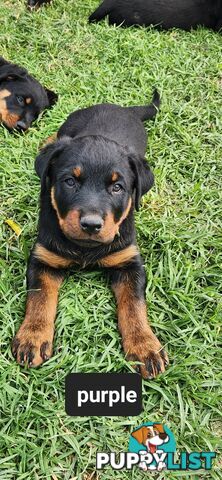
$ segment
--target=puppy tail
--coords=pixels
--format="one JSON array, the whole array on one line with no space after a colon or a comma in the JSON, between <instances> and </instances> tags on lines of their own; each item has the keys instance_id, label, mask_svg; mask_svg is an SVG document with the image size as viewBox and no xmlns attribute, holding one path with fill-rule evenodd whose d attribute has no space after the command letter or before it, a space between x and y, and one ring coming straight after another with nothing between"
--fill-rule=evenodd
<instances>
[{"instance_id":1,"label":"puppy tail","mask_svg":"<svg viewBox=\"0 0 222 480\"><path fill-rule=\"evenodd\" d=\"M110 13L110 6L113 0L106 0L90 15L89 19L89 23L96 22L100 21L101 20L107 15Z\"/></svg>"},{"instance_id":2,"label":"puppy tail","mask_svg":"<svg viewBox=\"0 0 222 480\"><path fill-rule=\"evenodd\" d=\"M152 103L150 105L146 106L141 106L127 107L132 111L143 121L151 119L155 117L159 109L160 105L160 96L157 90L158 89L155 89L153 95Z\"/></svg>"}]
</instances>

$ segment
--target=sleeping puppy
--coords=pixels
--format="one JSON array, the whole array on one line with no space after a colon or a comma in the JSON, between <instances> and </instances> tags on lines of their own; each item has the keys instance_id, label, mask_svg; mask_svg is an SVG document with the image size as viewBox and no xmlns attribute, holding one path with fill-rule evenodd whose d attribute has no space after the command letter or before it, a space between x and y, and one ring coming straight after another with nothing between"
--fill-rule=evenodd
<instances>
[{"instance_id":1,"label":"sleeping puppy","mask_svg":"<svg viewBox=\"0 0 222 480\"><path fill-rule=\"evenodd\" d=\"M144 378L152 378L164 371L168 360L167 355L148 324L145 299L145 287L146 283L144 267L136 242L134 220L134 206L138 210L141 197L152 187L154 179L148 164L144 158L147 141L147 135L142 122L155 117L159 104L159 96L156 91L150 106L124 108L116 105L106 104L97 105L72 113L59 130L57 141L48 145L41 151L36 160L36 170L41 180L41 201L38 237L30 257L27 274L28 284L28 292L25 318L12 344L13 353L19 363L35 367L52 356L54 324L59 289L66 271L70 267L84 268L89 266L105 268L110 277L118 308L118 325L122 338L124 350L129 360L142 363L137 366Z\"/></svg>"},{"instance_id":2,"label":"sleeping puppy","mask_svg":"<svg viewBox=\"0 0 222 480\"><path fill-rule=\"evenodd\" d=\"M0 122L10 130L14 129L26 131L32 123L44 109L49 108L55 103L58 97L54 92L45 88L23 68L7 61L0 57Z\"/></svg>"},{"instance_id":3,"label":"sleeping puppy","mask_svg":"<svg viewBox=\"0 0 222 480\"><path fill-rule=\"evenodd\" d=\"M133 0L105 0L89 18L89 22L99 21L108 15L110 24L115 24L125 26L139 25L144 26L153 25L164 29L177 28L181 28L185 30L189 30L200 25L208 27L217 31L222 28L222 0Z\"/></svg>"}]
</instances>

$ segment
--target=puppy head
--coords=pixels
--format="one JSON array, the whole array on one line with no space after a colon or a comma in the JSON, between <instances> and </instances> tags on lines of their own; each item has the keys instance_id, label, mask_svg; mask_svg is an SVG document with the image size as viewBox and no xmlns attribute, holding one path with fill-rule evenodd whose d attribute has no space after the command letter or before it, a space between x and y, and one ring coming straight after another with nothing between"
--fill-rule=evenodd
<instances>
[{"instance_id":1,"label":"puppy head","mask_svg":"<svg viewBox=\"0 0 222 480\"><path fill-rule=\"evenodd\" d=\"M132 435L137 441L145 446L147 446L149 451L153 453L156 449L155 447L164 443L167 443L169 439L168 435L166 433L162 424L153 424L153 426L144 426L132 433Z\"/></svg>"},{"instance_id":2,"label":"puppy head","mask_svg":"<svg viewBox=\"0 0 222 480\"><path fill-rule=\"evenodd\" d=\"M9 129L27 130L31 124L38 116L41 111L52 106L57 101L57 95L53 92L45 88L35 79L28 74L26 70L16 65L11 64L0 57L0 121Z\"/></svg>"},{"instance_id":3,"label":"puppy head","mask_svg":"<svg viewBox=\"0 0 222 480\"><path fill-rule=\"evenodd\" d=\"M130 155L126 150L115 143L101 137L89 137L74 139L65 137L53 144L46 146L40 153L36 160L36 170L42 181L42 191L46 190L50 192L51 203L56 213L60 227L67 238L82 245L95 246L101 243L110 244L119 233L119 229L133 207L136 189L137 204L139 200L139 196L152 187L153 175L144 160L137 159L135 155Z\"/></svg>"}]
</instances>

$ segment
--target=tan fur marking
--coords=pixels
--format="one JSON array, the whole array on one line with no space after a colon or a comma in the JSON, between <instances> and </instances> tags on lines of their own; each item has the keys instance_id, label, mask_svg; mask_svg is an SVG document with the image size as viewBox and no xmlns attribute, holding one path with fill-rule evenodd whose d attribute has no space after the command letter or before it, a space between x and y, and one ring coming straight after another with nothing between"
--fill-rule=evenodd
<instances>
[{"instance_id":1,"label":"tan fur marking","mask_svg":"<svg viewBox=\"0 0 222 480\"><path fill-rule=\"evenodd\" d=\"M58 297L58 293L62 280L50 275L47 273L43 273L40 278L40 289L28 292L27 298L25 318L13 342L12 348L13 352L16 356L19 363L24 363L30 360L30 352L32 355L31 363L29 366L37 367L44 361L52 355L52 346L54 331L54 323L56 312Z\"/></svg>"},{"instance_id":2,"label":"tan fur marking","mask_svg":"<svg viewBox=\"0 0 222 480\"><path fill-rule=\"evenodd\" d=\"M32 103L32 99L29 97L28 96L25 100L26 104L28 105Z\"/></svg>"},{"instance_id":3,"label":"tan fur marking","mask_svg":"<svg viewBox=\"0 0 222 480\"><path fill-rule=\"evenodd\" d=\"M55 142L57 138L57 133L54 133L54 134L50 136L45 140L43 140L40 144L40 148L42 148L47 145Z\"/></svg>"},{"instance_id":4,"label":"tan fur marking","mask_svg":"<svg viewBox=\"0 0 222 480\"><path fill-rule=\"evenodd\" d=\"M76 167L73 169L73 173L76 178L79 178L81 174L81 168L80 167Z\"/></svg>"},{"instance_id":5,"label":"tan fur marking","mask_svg":"<svg viewBox=\"0 0 222 480\"><path fill-rule=\"evenodd\" d=\"M0 121L2 122L10 128L15 128L17 123L17 122L20 118L19 116L13 113L8 111L7 107L7 103L5 99L6 98L11 95L11 92L6 89L2 89L4 90L0 90Z\"/></svg>"},{"instance_id":6,"label":"tan fur marking","mask_svg":"<svg viewBox=\"0 0 222 480\"><path fill-rule=\"evenodd\" d=\"M151 327L148 323L146 305L144 299L140 299L135 296L131 283L126 280L125 282L120 282L114 285L113 288L117 302L118 320L118 326L122 337L123 347L128 359L133 359L143 363L140 367L141 373L144 378L148 378L148 372L146 368L146 362L150 357L154 376L158 375L158 364L160 365L162 373L165 369L164 362L162 357L160 354L162 347L159 341L152 331Z\"/></svg>"},{"instance_id":7,"label":"tan fur marking","mask_svg":"<svg viewBox=\"0 0 222 480\"><path fill-rule=\"evenodd\" d=\"M112 241L114 238L119 232L119 228L122 223L127 217L130 211L132 204L132 199L130 198L127 206L121 217L118 222L115 222L114 219L113 214L109 213L106 216L104 226L101 231L100 235L103 239L104 242Z\"/></svg>"},{"instance_id":8,"label":"tan fur marking","mask_svg":"<svg viewBox=\"0 0 222 480\"><path fill-rule=\"evenodd\" d=\"M112 177L111 178L114 183L118 178L119 177L117 172L113 172L112 175Z\"/></svg>"},{"instance_id":9,"label":"tan fur marking","mask_svg":"<svg viewBox=\"0 0 222 480\"><path fill-rule=\"evenodd\" d=\"M67 259L54 253L50 251L40 244L37 243L34 252L34 256L40 261L54 268L66 268L73 264L74 262L73 260Z\"/></svg>"},{"instance_id":10,"label":"tan fur marking","mask_svg":"<svg viewBox=\"0 0 222 480\"><path fill-rule=\"evenodd\" d=\"M139 253L136 246L134 245L130 245L130 246L118 252L116 252L105 257L98 262L99 265L103 267L111 267L118 266L120 267L125 264L130 262Z\"/></svg>"},{"instance_id":11,"label":"tan fur marking","mask_svg":"<svg viewBox=\"0 0 222 480\"><path fill-rule=\"evenodd\" d=\"M0 100L2 100L6 98L11 95L11 92L10 91L6 89L2 89L1 91L0 89Z\"/></svg>"},{"instance_id":12,"label":"tan fur marking","mask_svg":"<svg viewBox=\"0 0 222 480\"><path fill-rule=\"evenodd\" d=\"M51 190L51 202L54 209L56 211L57 217L58 218L60 227L62 228L63 223L63 219L60 216L57 204L55 198L55 194L54 187L52 187Z\"/></svg>"},{"instance_id":13,"label":"tan fur marking","mask_svg":"<svg viewBox=\"0 0 222 480\"><path fill-rule=\"evenodd\" d=\"M55 197L54 186L51 189L51 202L53 207L56 212L59 223L61 229L67 237L80 240L88 240L89 238L93 240L99 241L103 243L111 243L116 235L119 233L119 228L121 224L128 215L132 205L132 200L130 197L127 207L118 222L115 223L114 218L112 213L107 213L105 220L104 225L100 232L89 236L86 232L82 231L80 224L79 217L79 211L74 209L69 211L65 218L61 218Z\"/></svg>"}]
</instances>

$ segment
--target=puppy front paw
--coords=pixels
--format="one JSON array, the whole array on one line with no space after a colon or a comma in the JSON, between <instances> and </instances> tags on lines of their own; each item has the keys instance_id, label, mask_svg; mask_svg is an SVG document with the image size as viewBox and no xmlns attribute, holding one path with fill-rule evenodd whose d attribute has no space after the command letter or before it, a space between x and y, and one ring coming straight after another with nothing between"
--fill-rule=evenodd
<instances>
[{"instance_id":1,"label":"puppy front paw","mask_svg":"<svg viewBox=\"0 0 222 480\"><path fill-rule=\"evenodd\" d=\"M166 367L169 362L168 356L155 335L151 332L142 335L140 334L132 339L131 340L128 338L124 346L124 349L127 353L127 360L134 362L139 362L142 364L133 366L139 374L140 372L144 379L150 379L154 378L159 374L164 372Z\"/></svg>"},{"instance_id":2,"label":"puppy front paw","mask_svg":"<svg viewBox=\"0 0 222 480\"><path fill-rule=\"evenodd\" d=\"M52 356L52 337L51 333L42 331L33 332L26 329L20 332L21 328L14 338L12 342L12 353L15 358L20 365L24 365L26 364L30 367L37 367L47 360Z\"/></svg>"}]
</instances>

